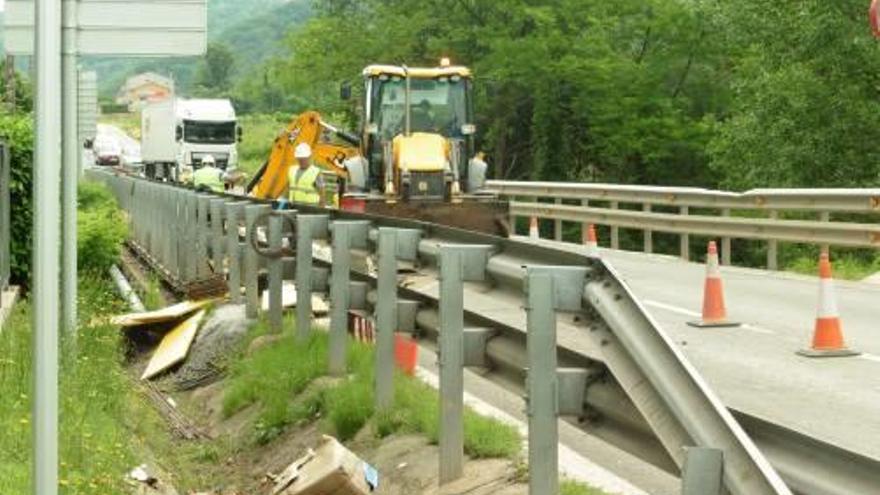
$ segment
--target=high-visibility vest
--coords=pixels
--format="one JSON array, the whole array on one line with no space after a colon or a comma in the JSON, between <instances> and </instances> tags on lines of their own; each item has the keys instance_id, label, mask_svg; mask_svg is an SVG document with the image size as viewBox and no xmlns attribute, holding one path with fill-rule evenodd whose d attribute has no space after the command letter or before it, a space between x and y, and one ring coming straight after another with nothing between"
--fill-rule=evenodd
<instances>
[{"instance_id":1,"label":"high-visibility vest","mask_svg":"<svg viewBox=\"0 0 880 495\"><path fill-rule=\"evenodd\" d=\"M193 186L196 188L204 186L215 192L224 192L224 184L222 177L223 172L219 169L209 166L203 166L194 172L193 177Z\"/></svg>"},{"instance_id":2,"label":"high-visibility vest","mask_svg":"<svg viewBox=\"0 0 880 495\"><path fill-rule=\"evenodd\" d=\"M289 171L288 178L290 189L289 199L293 202L312 204L320 204L320 195L316 188L316 182L321 172L320 168L313 165L299 176L299 180L296 180L296 173L299 167L291 167Z\"/></svg>"}]
</instances>

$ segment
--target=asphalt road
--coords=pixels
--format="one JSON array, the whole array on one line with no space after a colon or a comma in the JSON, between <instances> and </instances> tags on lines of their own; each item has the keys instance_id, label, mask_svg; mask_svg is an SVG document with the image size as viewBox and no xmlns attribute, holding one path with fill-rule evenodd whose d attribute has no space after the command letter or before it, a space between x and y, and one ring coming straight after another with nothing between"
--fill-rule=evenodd
<instances>
[{"instance_id":1,"label":"asphalt road","mask_svg":"<svg viewBox=\"0 0 880 495\"><path fill-rule=\"evenodd\" d=\"M117 142L122 152L122 160L123 164L128 165L142 163L140 142L131 137L124 131L118 127L112 125L99 123L97 126L97 132L98 136L102 136Z\"/></svg>"},{"instance_id":2,"label":"asphalt road","mask_svg":"<svg viewBox=\"0 0 880 495\"><path fill-rule=\"evenodd\" d=\"M817 308L818 279L814 277L733 267L722 267L728 314L731 320L744 323L743 327L705 329L690 327L687 322L697 319L701 307L705 266L671 257L602 249L601 255L623 278L649 313L678 344L726 405L789 427L836 445L880 459L880 307L880 286L862 282L837 281L836 292L847 344L864 354L856 357L815 359L798 356L795 351L809 346ZM584 249L576 244L553 244L575 250Z\"/></svg>"}]
</instances>

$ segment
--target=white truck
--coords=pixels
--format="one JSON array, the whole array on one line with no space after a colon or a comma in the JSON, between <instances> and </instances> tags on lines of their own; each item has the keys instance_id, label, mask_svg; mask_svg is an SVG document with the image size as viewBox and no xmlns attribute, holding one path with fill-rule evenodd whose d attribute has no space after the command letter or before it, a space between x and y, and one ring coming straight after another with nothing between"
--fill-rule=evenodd
<instances>
[{"instance_id":1,"label":"white truck","mask_svg":"<svg viewBox=\"0 0 880 495\"><path fill-rule=\"evenodd\" d=\"M178 181L185 167L198 168L202 159L209 154L213 156L219 169L232 170L237 169L238 159L236 145L241 139L241 129L238 125L234 108L228 99L193 99L171 98L165 101L151 104L143 108L141 119L141 151L145 175L150 178Z\"/></svg>"}]
</instances>

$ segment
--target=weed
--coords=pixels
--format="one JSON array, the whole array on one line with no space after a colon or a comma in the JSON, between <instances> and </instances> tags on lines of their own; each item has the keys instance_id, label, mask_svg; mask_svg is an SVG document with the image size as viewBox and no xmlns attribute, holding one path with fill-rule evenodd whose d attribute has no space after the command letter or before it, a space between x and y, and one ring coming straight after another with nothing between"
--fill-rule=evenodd
<instances>
[{"instance_id":1,"label":"weed","mask_svg":"<svg viewBox=\"0 0 880 495\"><path fill-rule=\"evenodd\" d=\"M563 480L560 485L560 495L605 495L605 492L585 484L569 480Z\"/></svg>"}]
</instances>

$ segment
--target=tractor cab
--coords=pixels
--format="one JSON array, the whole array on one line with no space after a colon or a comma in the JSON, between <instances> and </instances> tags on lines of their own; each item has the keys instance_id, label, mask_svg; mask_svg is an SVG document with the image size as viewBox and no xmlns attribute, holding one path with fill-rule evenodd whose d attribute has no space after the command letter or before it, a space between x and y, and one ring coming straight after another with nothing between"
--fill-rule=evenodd
<instances>
[{"instance_id":1,"label":"tractor cab","mask_svg":"<svg viewBox=\"0 0 880 495\"><path fill-rule=\"evenodd\" d=\"M362 153L368 164L368 188L383 192L386 197L437 199L453 199L464 191L460 181L467 181L470 163L474 150L475 127L473 116L472 79L470 69L460 66L451 66L445 58L439 67L429 68L383 65L370 65L363 70L365 89L362 128Z\"/></svg>"}]
</instances>

